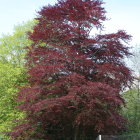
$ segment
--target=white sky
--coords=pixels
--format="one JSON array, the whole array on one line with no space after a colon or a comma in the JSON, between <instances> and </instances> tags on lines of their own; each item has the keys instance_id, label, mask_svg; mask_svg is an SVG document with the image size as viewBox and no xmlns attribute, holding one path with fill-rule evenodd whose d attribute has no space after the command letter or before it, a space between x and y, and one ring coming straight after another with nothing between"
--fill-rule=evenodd
<instances>
[{"instance_id":1,"label":"white sky","mask_svg":"<svg viewBox=\"0 0 140 140\"><path fill-rule=\"evenodd\" d=\"M107 17L112 18L109 21L105 22L106 30L106 31L110 32L114 32L120 29L126 30L128 34L132 35L132 40L131 44L133 45L140 44L140 0L105 0L106 4L105 3L105 7L107 11Z\"/></svg>"},{"instance_id":2,"label":"white sky","mask_svg":"<svg viewBox=\"0 0 140 140\"><path fill-rule=\"evenodd\" d=\"M140 0L104 0L105 2L104 6L107 12L107 17L111 19L105 22L106 32L109 33L115 32L120 29L126 30L129 35L130 33L133 37L133 39L131 43L133 45L140 44L140 38L139 40L140 34ZM36 18L36 12L43 6L49 3L52 4L57 1L55 0L0 0L0 35L10 33L12 33L14 25L16 25L23 22L24 21L25 22L34 18L35 16Z\"/></svg>"}]
</instances>

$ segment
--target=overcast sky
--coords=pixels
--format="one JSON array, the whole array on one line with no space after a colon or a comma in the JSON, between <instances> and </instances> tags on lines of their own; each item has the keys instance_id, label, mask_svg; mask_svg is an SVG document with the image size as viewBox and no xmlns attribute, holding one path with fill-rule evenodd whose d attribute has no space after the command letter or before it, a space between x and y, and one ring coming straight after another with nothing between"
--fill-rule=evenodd
<instances>
[{"instance_id":1,"label":"overcast sky","mask_svg":"<svg viewBox=\"0 0 140 140\"><path fill-rule=\"evenodd\" d=\"M107 3L104 4L104 6L107 12L107 17L111 19L110 20L105 22L106 32L108 33L115 32L119 29L122 29L127 31L127 33L132 35L133 36L132 45L140 44L140 18L140 0L103 0ZM16 25L20 23L25 22L32 19L37 16L36 12L43 6L49 4L47 3L53 4L57 1L55 0L0 0L0 35L10 33L12 33L14 25Z\"/></svg>"}]
</instances>

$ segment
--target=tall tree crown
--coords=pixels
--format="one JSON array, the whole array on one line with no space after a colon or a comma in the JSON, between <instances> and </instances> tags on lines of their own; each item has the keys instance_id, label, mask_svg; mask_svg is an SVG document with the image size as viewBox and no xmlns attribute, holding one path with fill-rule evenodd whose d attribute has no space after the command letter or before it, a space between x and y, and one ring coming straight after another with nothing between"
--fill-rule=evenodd
<instances>
[{"instance_id":1,"label":"tall tree crown","mask_svg":"<svg viewBox=\"0 0 140 140\"><path fill-rule=\"evenodd\" d=\"M39 22L38 26L36 26L34 30L34 34L32 34L31 38L35 41L39 40L40 41L44 39L45 43L47 41L52 41L52 39L59 41L67 41L71 40L71 42L73 38L77 38L82 37L79 39L84 39L88 37L90 32L93 27L100 28L102 26L101 22L105 20L105 12L104 8L101 7L102 2L100 1L91 1L73 0L65 0L61 1L57 1L59 2L53 6L49 6L43 7L41 11L39 12L39 16L38 18Z\"/></svg>"},{"instance_id":2,"label":"tall tree crown","mask_svg":"<svg viewBox=\"0 0 140 140\"><path fill-rule=\"evenodd\" d=\"M125 128L124 127L125 119L118 113L124 103L123 99L119 93L124 88L132 81L131 71L126 67L122 59L130 54L126 43L131 37L125 33L127 32L121 30L116 33L109 34L90 36L90 32L93 28L102 29L102 21L106 20L104 8L102 6L102 1L96 0L59 0L58 3L53 6L46 6L41 9L37 18L39 23L34 28L33 33L30 33L30 39L34 42L28 48L27 63L30 87L23 87L19 93L18 100L23 102L19 107L19 108L27 113L25 120L26 123L18 125L12 133L12 137L37 138L48 139L52 140L57 138L62 140L62 136L60 139L60 133L65 137L79 138L91 134L94 139L99 133L116 133ZM18 129L20 125L23 129Z\"/></svg>"}]
</instances>

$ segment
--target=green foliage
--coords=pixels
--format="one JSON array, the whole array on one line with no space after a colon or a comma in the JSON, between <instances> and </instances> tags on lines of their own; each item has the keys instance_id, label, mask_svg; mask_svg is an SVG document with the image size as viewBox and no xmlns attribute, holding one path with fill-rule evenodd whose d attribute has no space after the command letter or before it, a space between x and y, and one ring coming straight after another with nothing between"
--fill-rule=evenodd
<instances>
[{"instance_id":1,"label":"green foliage","mask_svg":"<svg viewBox=\"0 0 140 140\"><path fill-rule=\"evenodd\" d=\"M3 35L3 36L0 40L0 137L4 137L5 140L9 138L5 136L4 135L3 131L8 131L12 128L14 124L13 120L22 118L24 115L24 113L19 111L14 107L17 106L17 102L14 98L18 95L16 94L18 91L18 87L22 87L27 84L27 82L25 72L26 70L24 66L24 57L26 53L26 49L24 49L25 47L30 45L31 41L28 39L27 32L32 31L32 27L35 25L36 21L30 21L26 23L24 23L21 25L15 26L14 31L12 35Z\"/></svg>"},{"instance_id":2,"label":"green foliage","mask_svg":"<svg viewBox=\"0 0 140 140\"><path fill-rule=\"evenodd\" d=\"M14 119L18 119L22 117L23 113L19 112L15 107L16 104L17 106L17 103L15 99L15 93L19 90L15 87L17 87L25 85L26 81L23 69L19 68L20 67L15 67L11 64L4 64L0 63L0 132L7 131L12 127L12 122Z\"/></svg>"},{"instance_id":3,"label":"green foliage","mask_svg":"<svg viewBox=\"0 0 140 140\"><path fill-rule=\"evenodd\" d=\"M15 26L14 31L12 35L3 35L2 39L1 37L0 40L0 60L3 62L9 62L15 65L23 65L23 64L25 60L23 59L25 55L26 51L26 49L23 49L27 46L30 46L31 42L32 41L28 39L28 37L27 32L32 31L32 28L36 23L35 19L34 21L30 21L26 23L24 23L21 25Z\"/></svg>"},{"instance_id":4,"label":"green foliage","mask_svg":"<svg viewBox=\"0 0 140 140\"><path fill-rule=\"evenodd\" d=\"M134 88L127 91L128 92L123 93L123 96L126 101L126 106L123 110L123 114L128 120L127 128L127 130L128 128L127 133L136 133L140 132L140 95L139 88Z\"/></svg>"}]
</instances>

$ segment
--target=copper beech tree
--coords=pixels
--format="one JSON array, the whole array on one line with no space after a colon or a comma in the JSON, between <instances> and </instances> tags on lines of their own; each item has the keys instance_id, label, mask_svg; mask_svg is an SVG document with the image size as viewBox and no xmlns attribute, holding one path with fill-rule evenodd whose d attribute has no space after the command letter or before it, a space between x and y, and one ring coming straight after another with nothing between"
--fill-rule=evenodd
<instances>
[{"instance_id":1,"label":"copper beech tree","mask_svg":"<svg viewBox=\"0 0 140 140\"><path fill-rule=\"evenodd\" d=\"M91 31L95 28L99 30L103 29L102 22L106 20L104 8L102 6L103 2L99 0L60 0L54 5L49 5L42 8L38 13L38 18L37 16L38 23L34 28L33 32L29 34L29 38L33 41L32 45L28 47L28 53L26 57L27 61L28 76L29 86L22 88L18 94L18 100L21 104L17 107L22 111L25 111L26 115L24 119L19 122L13 129L10 134L12 139L21 140L79 140L90 136L93 140L96 138L98 134L113 134L119 132L124 129L124 126L126 121L119 113L122 106L125 103L120 93L133 79L131 75L131 71L126 67L123 61L123 58L130 55L127 44L131 37L124 31L120 30L116 33L106 34L99 34L91 35Z\"/></svg>"}]
</instances>

